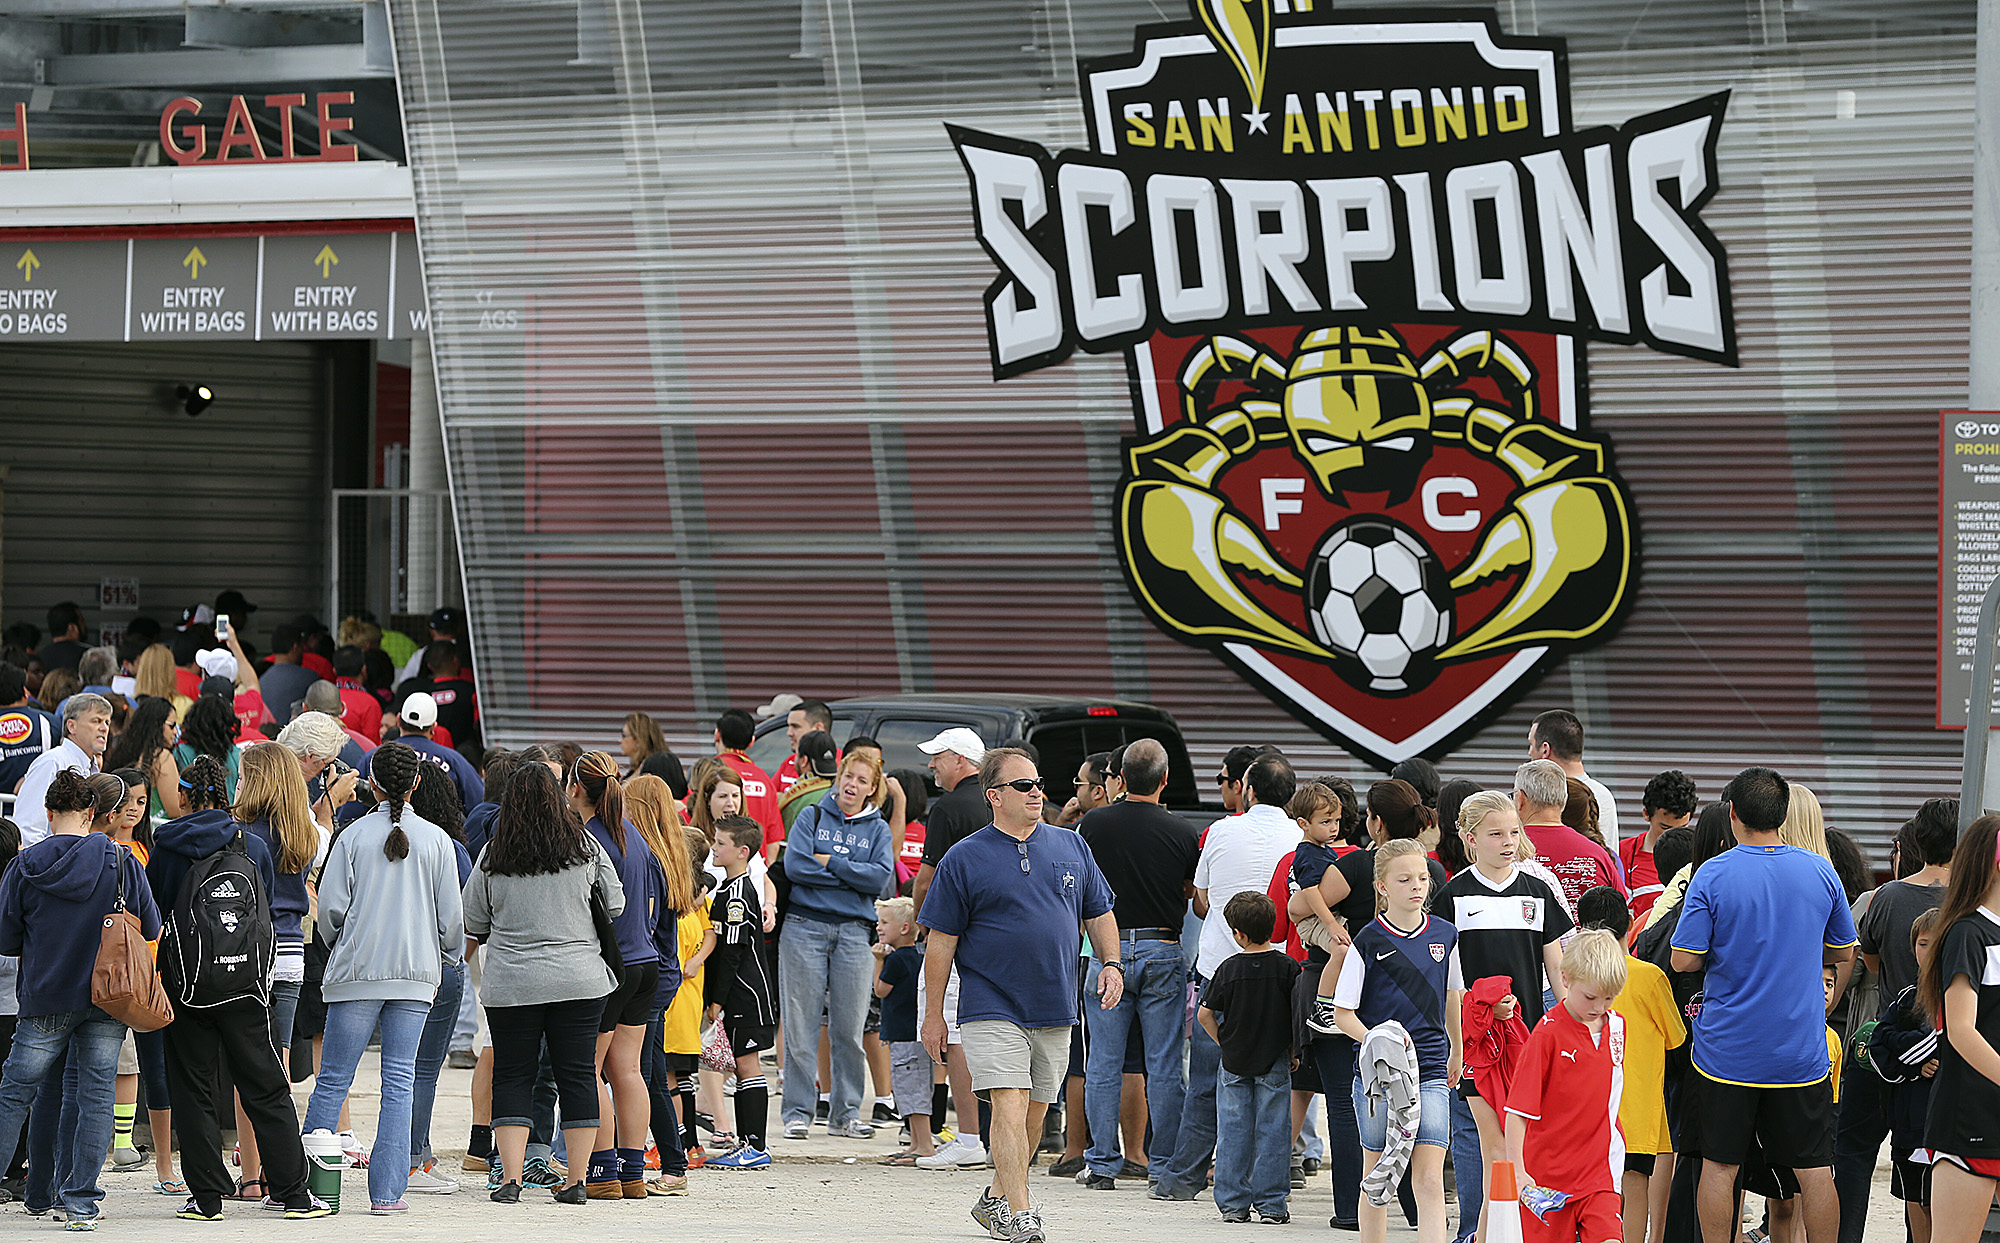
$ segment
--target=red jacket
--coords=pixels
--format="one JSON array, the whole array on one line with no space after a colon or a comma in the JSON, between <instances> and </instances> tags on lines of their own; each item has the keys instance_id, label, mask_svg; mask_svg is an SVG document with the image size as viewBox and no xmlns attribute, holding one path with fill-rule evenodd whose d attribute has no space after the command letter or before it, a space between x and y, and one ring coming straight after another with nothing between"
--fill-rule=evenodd
<instances>
[{"instance_id":1,"label":"red jacket","mask_svg":"<svg viewBox=\"0 0 2000 1243\"><path fill-rule=\"evenodd\" d=\"M1472 1075L1479 1095L1504 1117L1506 1097L1529 1032L1519 1015L1518 1004L1515 1014L1502 1023L1494 1019L1494 1005L1514 991L1512 979L1504 976L1490 976L1474 981L1465 994L1462 1006L1462 1033L1465 1069Z\"/></svg>"}]
</instances>

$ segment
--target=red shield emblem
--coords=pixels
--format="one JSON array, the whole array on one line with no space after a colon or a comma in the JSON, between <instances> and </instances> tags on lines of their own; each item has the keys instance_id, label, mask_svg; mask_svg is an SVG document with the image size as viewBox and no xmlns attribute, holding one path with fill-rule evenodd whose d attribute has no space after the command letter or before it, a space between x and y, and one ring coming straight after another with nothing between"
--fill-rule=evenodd
<instances>
[{"instance_id":1,"label":"red shield emblem","mask_svg":"<svg viewBox=\"0 0 2000 1243\"><path fill-rule=\"evenodd\" d=\"M1442 962L1446 955L1446 946L1440 943L1433 943L1429 945L1429 952L1435 961Z\"/></svg>"},{"instance_id":2,"label":"red shield emblem","mask_svg":"<svg viewBox=\"0 0 2000 1243\"><path fill-rule=\"evenodd\" d=\"M1590 430L1584 400L1585 340L1631 342L1735 365L1724 253L1697 213L1714 189L1714 148L1726 95L1638 118L1615 131L1573 131L1562 42L1505 35L1492 16L1344 13L1280 0L1194 0L1192 21L1142 28L1131 53L1083 63L1080 80L1092 146L1054 156L1034 144L951 128L972 184L976 231L1002 275L987 291L989 341L996 379L1054 364L1076 350L1125 353L1136 415L1112 512L1121 564L1138 606L1170 637L1208 651L1306 723L1381 765L1441 751L1504 708L1565 652L1609 638L1632 600L1636 581L1634 513L1606 440Z\"/></svg>"},{"instance_id":3,"label":"red shield emblem","mask_svg":"<svg viewBox=\"0 0 2000 1243\"><path fill-rule=\"evenodd\" d=\"M1539 909L1537 899L1523 899L1521 903L1521 913L1524 924L1531 926L1538 926Z\"/></svg>"}]
</instances>

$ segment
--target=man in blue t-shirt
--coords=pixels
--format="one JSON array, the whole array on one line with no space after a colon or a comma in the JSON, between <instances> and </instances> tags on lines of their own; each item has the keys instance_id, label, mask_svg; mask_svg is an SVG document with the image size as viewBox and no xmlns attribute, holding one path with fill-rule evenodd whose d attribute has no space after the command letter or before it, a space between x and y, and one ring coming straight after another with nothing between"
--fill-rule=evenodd
<instances>
[{"instance_id":1,"label":"man in blue t-shirt","mask_svg":"<svg viewBox=\"0 0 2000 1243\"><path fill-rule=\"evenodd\" d=\"M1831 1172L1833 1121L1825 1016L1829 997L1838 997L1858 940L1839 877L1826 859L1779 841L1791 794L1785 779L1766 767L1740 772L1726 790L1737 847L1703 864L1689 884L1672 942L1675 971L1705 971L1703 1006L1693 1025L1691 1049L1699 1150L1703 1158L1698 1204L1705 1243L1733 1243L1736 1233L1734 1189L1739 1168L1756 1140L1771 1165L1792 1167L1797 1173L1809 1243L1831 1243L1839 1228L1839 1208ZM1831 993L1825 990L1822 966L1832 964L1842 978Z\"/></svg>"},{"instance_id":2,"label":"man in blue t-shirt","mask_svg":"<svg viewBox=\"0 0 2000 1243\"><path fill-rule=\"evenodd\" d=\"M996 1174L972 1210L975 1221L995 1236L1017 1243L1043 1243L1046 1234L1028 1198L1027 1173L1048 1105L1054 1101L1067 1067L1071 1028L1078 1022L1079 924L1087 931L1099 963L1099 1005L1113 1008L1124 990L1113 894L1080 835L1041 822L1044 790L1035 765L1021 749L988 750L977 774L994 822L961 839L939 862L919 918L930 931L924 971L927 1002L920 1040L939 1063L945 1056L944 986L955 964L961 977L958 1024L974 1091L988 1096L993 1110L988 1143Z\"/></svg>"}]
</instances>

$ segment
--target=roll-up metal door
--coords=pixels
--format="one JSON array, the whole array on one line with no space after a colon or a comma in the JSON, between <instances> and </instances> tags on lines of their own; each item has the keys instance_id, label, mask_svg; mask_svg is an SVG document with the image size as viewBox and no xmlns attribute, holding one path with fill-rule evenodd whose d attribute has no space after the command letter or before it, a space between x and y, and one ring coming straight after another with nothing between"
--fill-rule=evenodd
<instances>
[{"instance_id":1,"label":"roll-up metal door","mask_svg":"<svg viewBox=\"0 0 2000 1243\"><path fill-rule=\"evenodd\" d=\"M11 467L5 498L4 617L42 625L47 606L67 598L83 605L91 628L120 625L135 614L97 609L101 577L137 578L140 586L139 610L172 628L183 608L234 587L259 607L247 630L261 647L275 623L323 608L328 446L329 349L315 343L185 343L90 345L9 342L0 346L5 414L0 417L0 460ZM184 414L174 388L195 382L212 386L218 399L197 418Z\"/></svg>"},{"instance_id":2,"label":"roll-up metal door","mask_svg":"<svg viewBox=\"0 0 2000 1243\"><path fill-rule=\"evenodd\" d=\"M391 5L488 736L609 742L624 710L652 710L675 738L702 746L715 712L780 693L1054 689L1151 701L1175 713L1201 766L1237 742L1279 743L1309 772L1369 773L1204 655L1164 638L1133 607L1110 543L1109 503L1133 417L1122 362L1095 355L997 384L991 380L980 296L993 272L972 236L964 174L942 129L947 121L1062 148L1084 143L1074 61L1130 49L1134 24L1183 16L1183 8L1138 2L787 4ZM1510 31L1566 37L1579 128L1729 89L1717 199L1703 211L1728 250L1742 367L1707 368L1636 348L1589 347L1593 426L1609 435L1638 510L1641 592L1617 638L1556 668L1511 711L1440 761L1447 775L1506 783L1535 711L1572 705L1587 723L1589 768L1611 785L1630 824L1651 773L1684 767L1710 799L1736 768L1767 761L1818 790L1831 824L1857 832L1884 866L1887 838L1922 798L1955 790L1957 737L1933 729L1936 410L1963 403L1966 374L1973 4L1814 8L1705 0L1676 5L1508 2L1496 7Z\"/></svg>"}]
</instances>

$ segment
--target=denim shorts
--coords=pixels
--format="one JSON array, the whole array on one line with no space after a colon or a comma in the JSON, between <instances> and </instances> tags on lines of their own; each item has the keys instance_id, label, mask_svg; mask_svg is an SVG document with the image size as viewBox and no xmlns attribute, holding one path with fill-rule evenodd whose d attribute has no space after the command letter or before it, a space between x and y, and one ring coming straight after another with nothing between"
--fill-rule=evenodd
<instances>
[{"instance_id":1,"label":"denim shorts","mask_svg":"<svg viewBox=\"0 0 2000 1243\"><path fill-rule=\"evenodd\" d=\"M1443 1079L1426 1079L1419 1082L1420 1117L1416 1142L1448 1149L1450 1145L1451 1121L1451 1093L1449 1085ZM1370 1113L1370 1102L1364 1092L1361 1078L1357 1075L1351 1088L1361 1147L1367 1151L1379 1153L1384 1150L1387 1138L1388 1109L1386 1100L1375 1102L1378 1112Z\"/></svg>"}]
</instances>

